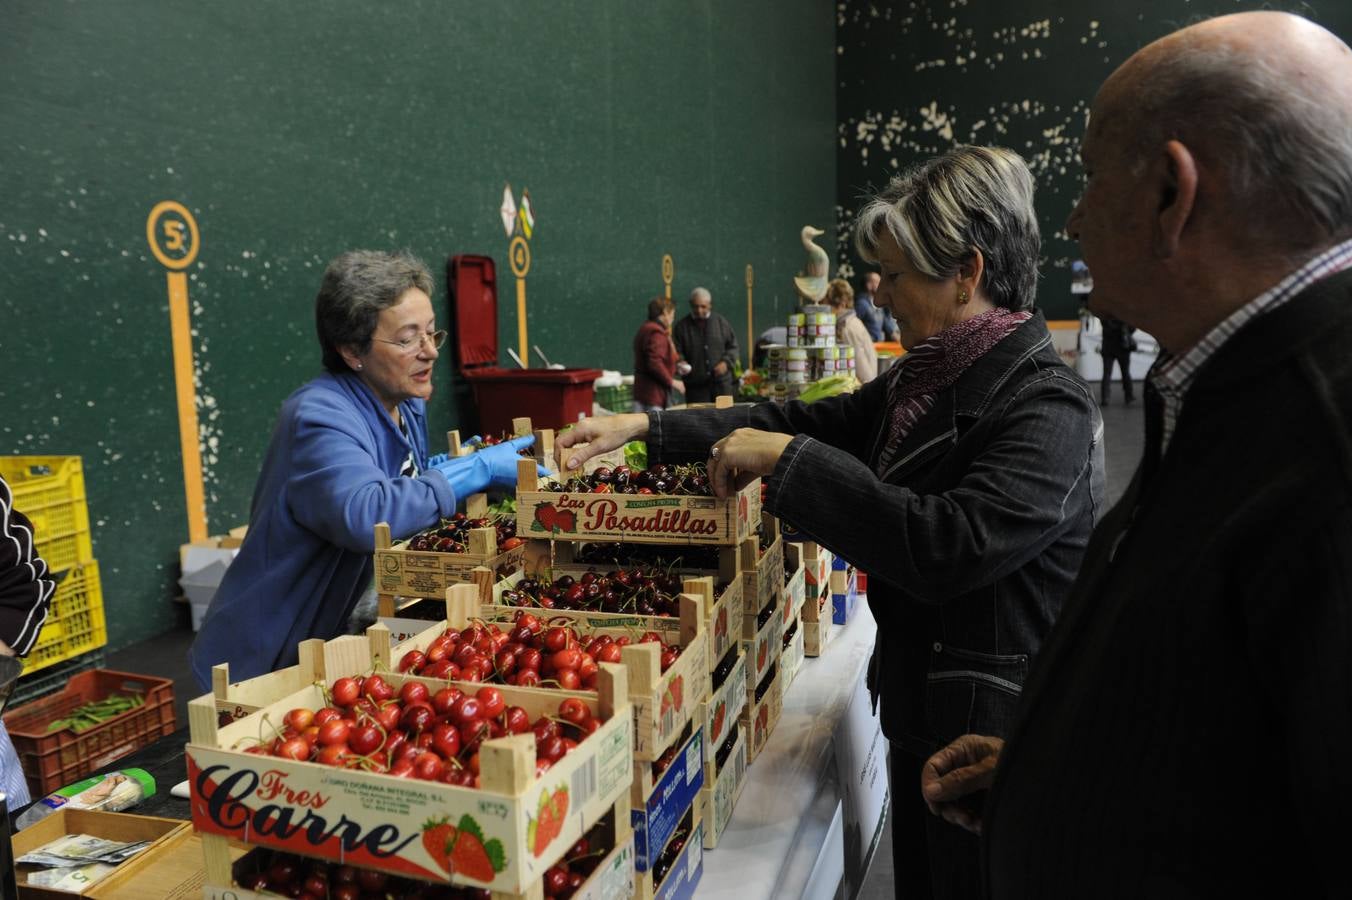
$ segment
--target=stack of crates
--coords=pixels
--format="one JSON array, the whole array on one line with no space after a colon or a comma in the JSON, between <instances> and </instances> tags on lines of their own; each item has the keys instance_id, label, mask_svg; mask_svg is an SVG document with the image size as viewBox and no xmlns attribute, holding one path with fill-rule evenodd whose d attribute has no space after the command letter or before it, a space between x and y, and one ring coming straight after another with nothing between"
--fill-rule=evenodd
<instances>
[{"instance_id":1,"label":"stack of crates","mask_svg":"<svg viewBox=\"0 0 1352 900\"><path fill-rule=\"evenodd\" d=\"M36 548L58 583L41 635L25 661L24 673L16 692L36 696L24 689L33 674L61 664L79 668L82 656L105 646L107 638L98 562L93 558L89 518L81 458L76 456L0 456L0 472L12 491L14 508L25 515L34 525Z\"/></svg>"}]
</instances>

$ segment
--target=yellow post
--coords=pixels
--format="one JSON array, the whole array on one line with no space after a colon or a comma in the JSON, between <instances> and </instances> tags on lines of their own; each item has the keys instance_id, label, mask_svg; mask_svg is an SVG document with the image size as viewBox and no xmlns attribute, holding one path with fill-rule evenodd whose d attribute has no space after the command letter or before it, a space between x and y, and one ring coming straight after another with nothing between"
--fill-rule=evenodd
<instances>
[{"instance_id":1,"label":"yellow post","mask_svg":"<svg viewBox=\"0 0 1352 900\"><path fill-rule=\"evenodd\" d=\"M208 534L206 516L194 377L194 359L185 269L195 260L200 247L200 235L194 218L184 206L174 201L162 201L152 208L146 223L146 235L153 254L169 271L167 277L174 373L189 536L191 541L204 540Z\"/></svg>"},{"instance_id":2,"label":"yellow post","mask_svg":"<svg viewBox=\"0 0 1352 900\"><path fill-rule=\"evenodd\" d=\"M527 326L526 289L525 278L529 270L531 258L528 241L523 236L518 235L512 239L509 252L509 258L512 271L516 277L519 353L521 360L529 359L529 346Z\"/></svg>"}]
</instances>

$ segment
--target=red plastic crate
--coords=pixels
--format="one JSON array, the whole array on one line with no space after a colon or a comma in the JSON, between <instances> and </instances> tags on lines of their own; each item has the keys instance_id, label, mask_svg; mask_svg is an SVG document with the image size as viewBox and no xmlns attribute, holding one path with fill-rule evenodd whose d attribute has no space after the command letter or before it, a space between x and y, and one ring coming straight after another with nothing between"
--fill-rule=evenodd
<instances>
[{"instance_id":1,"label":"red plastic crate","mask_svg":"<svg viewBox=\"0 0 1352 900\"><path fill-rule=\"evenodd\" d=\"M78 780L176 730L172 680L102 669L97 669L73 675L64 690L5 713L4 722L19 757L32 796L37 798ZM68 729L47 733L47 725L86 703L101 700L115 693L144 695L145 704L80 733Z\"/></svg>"}]
</instances>

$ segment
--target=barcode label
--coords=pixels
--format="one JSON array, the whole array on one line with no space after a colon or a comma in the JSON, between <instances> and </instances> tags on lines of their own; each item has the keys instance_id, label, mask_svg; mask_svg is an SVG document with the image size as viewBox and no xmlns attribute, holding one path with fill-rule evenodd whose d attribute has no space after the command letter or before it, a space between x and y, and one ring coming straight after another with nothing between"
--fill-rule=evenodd
<instances>
[{"instance_id":1,"label":"barcode label","mask_svg":"<svg viewBox=\"0 0 1352 900\"><path fill-rule=\"evenodd\" d=\"M590 756L586 762L573 773L571 781L571 793L573 800L574 808L580 813L584 807L595 795L597 788L597 766L595 756Z\"/></svg>"},{"instance_id":2,"label":"barcode label","mask_svg":"<svg viewBox=\"0 0 1352 900\"><path fill-rule=\"evenodd\" d=\"M732 783L734 787L742 781L744 777L747 764L747 753L744 747L741 752L734 752L735 759L734 776Z\"/></svg>"},{"instance_id":3,"label":"barcode label","mask_svg":"<svg viewBox=\"0 0 1352 900\"><path fill-rule=\"evenodd\" d=\"M696 739L692 739L687 748L685 756L686 778L687 786L699 776L701 769L702 743L697 732Z\"/></svg>"}]
</instances>

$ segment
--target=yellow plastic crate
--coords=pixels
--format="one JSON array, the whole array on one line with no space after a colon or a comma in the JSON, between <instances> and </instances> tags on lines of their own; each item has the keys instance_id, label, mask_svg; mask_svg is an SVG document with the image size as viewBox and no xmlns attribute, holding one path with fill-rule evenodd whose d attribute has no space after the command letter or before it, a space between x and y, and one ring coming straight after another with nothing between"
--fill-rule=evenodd
<instances>
[{"instance_id":1,"label":"yellow plastic crate","mask_svg":"<svg viewBox=\"0 0 1352 900\"><path fill-rule=\"evenodd\" d=\"M23 674L27 675L106 645L107 641L105 615L97 562L91 560L71 568L57 588L45 623L36 645L25 660Z\"/></svg>"},{"instance_id":2,"label":"yellow plastic crate","mask_svg":"<svg viewBox=\"0 0 1352 900\"><path fill-rule=\"evenodd\" d=\"M0 473L11 488L15 508L33 522L37 550L52 571L60 571L92 559L92 545L81 458L77 456L0 456Z\"/></svg>"}]
</instances>

